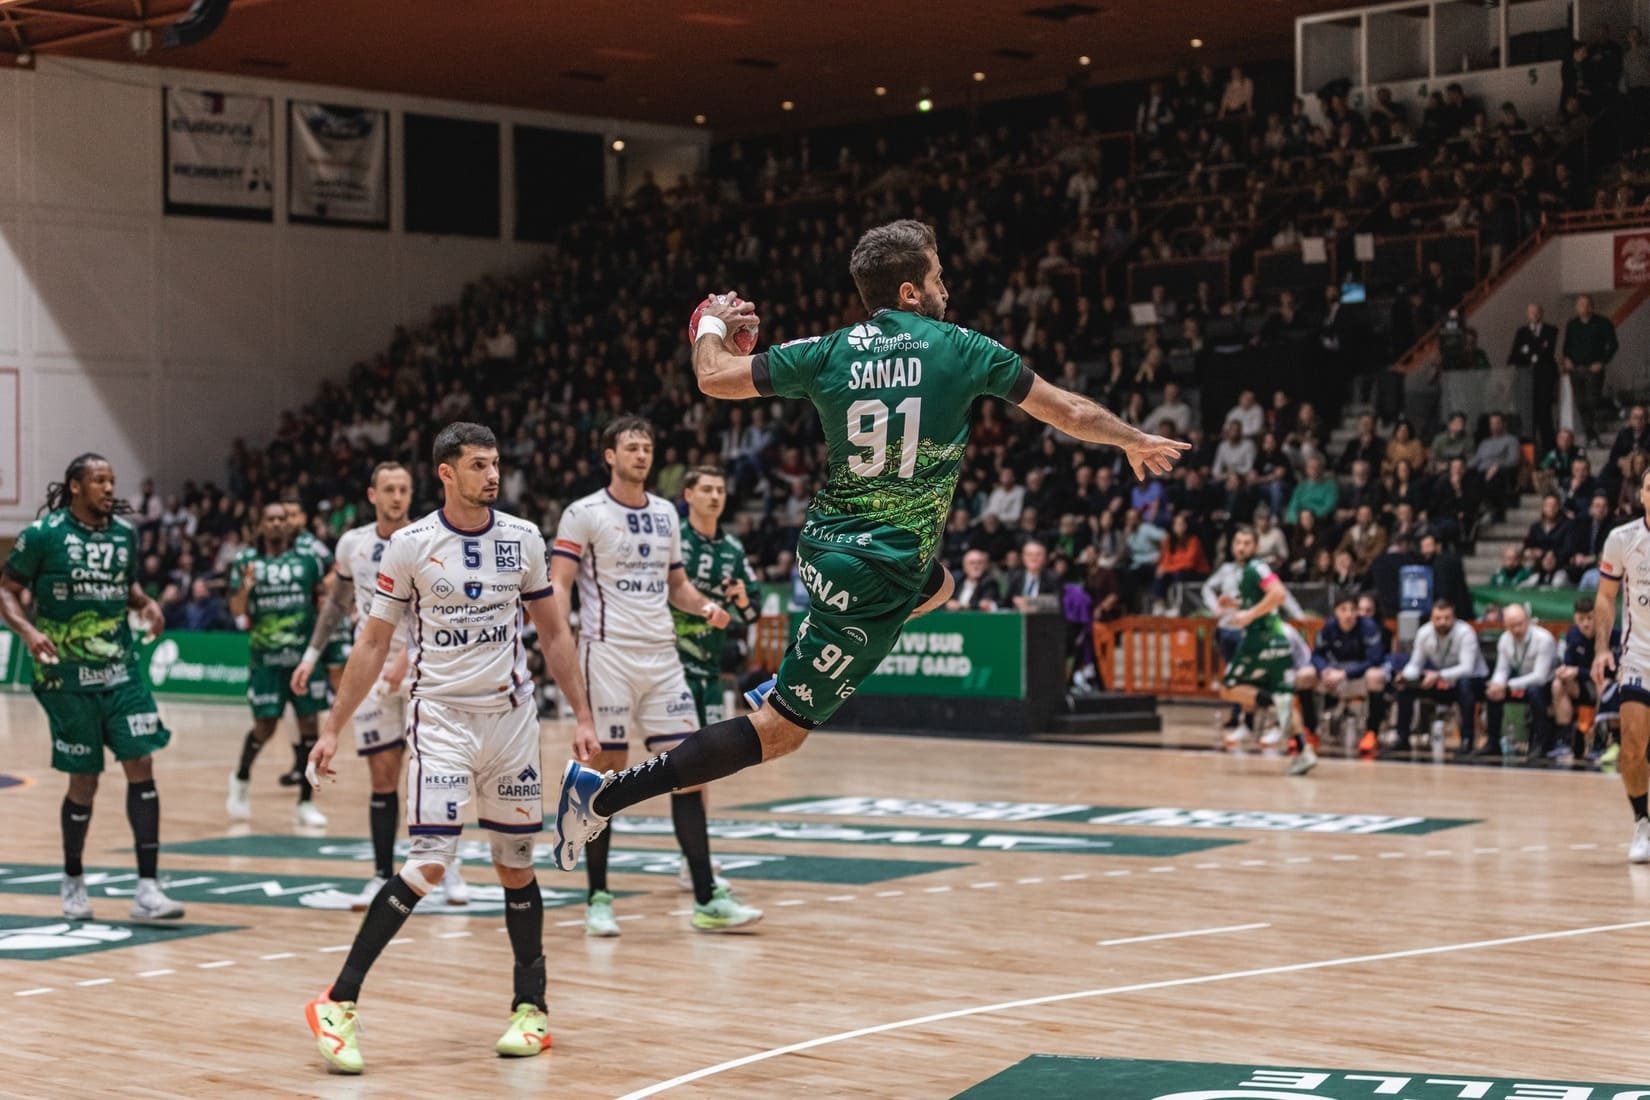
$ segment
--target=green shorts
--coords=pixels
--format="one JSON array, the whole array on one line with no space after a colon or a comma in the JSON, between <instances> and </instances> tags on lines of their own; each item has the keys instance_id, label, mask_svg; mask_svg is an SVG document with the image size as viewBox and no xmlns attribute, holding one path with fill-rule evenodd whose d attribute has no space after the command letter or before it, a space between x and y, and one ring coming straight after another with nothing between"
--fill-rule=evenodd
<instances>
[{"instance_id":1,"label":"green shorts","mask_svg":"<svg viewBox=\"0 0 1650 1100\"><path fill-rule=\"evenodd\" d=\"M167 746L171 734L161 721L148 687L138 679L107 690L84 693L36 690L34 694L47 714L53 744L52 769L70 774L98 774L104 770L106 745L118 761L137 760Z\"/></svg>"},{"instance_id":2,"label":"green shorts","mask_svg":"<svg viewBox=\"0 0 1650 1100\"><path fill-rule=\"evenodd\" d=\"M721 678L717 677L708 678L685 675L685 679L696 709L698 721L701 728L723 720L726 716L725 694Z\"/></svg>"},{"instance_id":3,"label":"green shorts","mask_svg":"<svg viewBox=\"0 0 1650 1100\"><path fill-rule=\"evenodd\" d=\"M335 637L324 646L319 663L322 668L341 668L346 664L352 650L352 639Z\"/></svg>"},{"instance_id":4,"label":"green shorts","mask_svg":"<svg viewBox=\"0 0 1650 1100\"><path fill-rule=\"evenodd\" d=\"M295 695L290 688L290 679L294 668L274 665L254 665L249 670L248 699L254 719L279 719L290 701L295 716L304 717L320 714L330 706L330 689L325 666L318 664L312 672L305 693Z\"/></svg>"},{"instance_id":5,"label":"green shorts","mask_svg":"<svg viewBox=\"0 0 1650 1100\"><path fill-rule=\"evenodd\" d=\"M1272 693L1285 693L1292 690L1292 674L1295 664L1289 637L1275 621L1246 629L1226 669L1223 682L1226 687L1252 687Z\"/></svg>"},{"instance_id":6,"label":"green shorts","mask_svg":"<svg viewBox=\"0 0 1650 1100\"><path fill-rule=\"evenodd\" d=\"M804 543L800 548L800 568L814 598L795 639L782 660L771 700L780 713L805 728L814 728L835 713L892 650L912 612L937 591L945 576L936 562L923 589L913 589L895 581L886 568L864 558L838 551L816 549Z\"/></svg>"}]
</instances>

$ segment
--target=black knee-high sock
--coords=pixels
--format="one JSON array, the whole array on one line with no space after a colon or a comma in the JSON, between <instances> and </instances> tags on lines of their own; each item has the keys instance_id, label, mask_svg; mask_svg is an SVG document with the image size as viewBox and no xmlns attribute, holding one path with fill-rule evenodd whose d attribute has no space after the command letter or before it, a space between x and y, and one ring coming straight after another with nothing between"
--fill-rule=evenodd
<instances>
[{"instance_id":1,"label":"black knee-high sock","mask_svg":"<svg viewBox=\"0 0 1650 1100\"><path fill-rule=\"evenodd\" d=\"M695 900L700 906L710 903L714 887L714 876L710 854L706 808L703 793L698 790L684 794L673 794L671 800L673 822L676 836L692 878Z\"/></svg>"},{"instance_id":2,"label":"black knee-high sock","mask_svg":"<svg viewBox=\"0 0 1650 1100\"><path fill-rule=\"evenodd\" d=\"M295 756L292 771L301 774L305 771L308 761L309 752L313 745L313 741L306 743L301 739L292 745Z\"/></svg>"},{"instance_id":3,"label":"black knee-high sock","mask_svg":"<svg viewBox=\"0 0 1650 1100\"><path fill-rule=\"evenodd\" d=\"M1319 715L1319 697L1315 691L1305 691L1296 695L1300 707L1302 724L1306 730L1316 732Z\"/></svg>"},{"instance_id":4,"label":"black knee-high sock","mask_svg":"<svg viewBox=\"0 0 1650 1100\"><path fill-rule=\"evenodd\" d=\"M76 876L83 874L83 851L92 813L92 807L74 802L65 796L60 808L60 821L63 844L65 875Z\"/></svg>"},{"instance_id":5,"label":"black knee-high sock","mask_svg":"<svg viewBox=\"0 0 1650 1100\"><path fill-rule=\"evenodd\" d=\"M584 852L589 886L588 895L593 896L598 892L608 891L608 868L611 833L611 829L604 829L601 834L587 843Z\"/></svg>"},{"instance_id":6,"label":"black knee-high sock","mask_svg":"<svg viewBox=\"0 0 1650 1100\"><path fill-rule=\"evenodd\" d=\"M373 792L369 802L369 821L376 876L387 880L395 876L394 859L394 846L398 822L398 794L394 792L385 793Z\"/></svg>"},{"instance_id":7,"label":"black knee-high sock","mask_svg":"<svg viewBox=\"0 0 1650 1100\"><path fill-rule=\"evenodd\" d=\"M1384 693L1372 692L1368 697L1368 728L1378 734L1384 724L1388 702Z\"/></svg>"},{"instance_id":8,"label":"black knee-high sock","mask_svg":"<svg viewBox=\"0 0 1650 1100\"><path fill-rule=\"evenodd\" d=\"M546 972L543 951L543 899L537 882L533 881L521 887L506 887L504 893L506 905L505 922L514 955L514 987L512 1009L524 1003L534 1004L540 1011L546 1010L545 990Z\"/></svg>"},{"instance_id":9,"label":"black knee-high sock","mask_svg":"<svg viewBox=\"0 0 1650 1100\"><path fill-rule=\"evenodd\" d=\"M620 773L595 801L595 813L608 816L653 797L684 787L699 786L760 763L763 757L762 744L753 724L747 716L741 715L704 728L674 748Z\"/></svg>"},{"instance_id":10,"label":"black knee-high sock","mask_svg":"<svg viewBox=\"0 0 1650 1100\"><path fill-rule=\"evenodd\" d=\"M134 841L139 878L155 878L157 874L160 818L160 803L154 779L138 782L129 782L127 790L126 810Z\"/></svg>"},{"instance_id":11,"label":"black knee-high sock","mask_svg":"<svg viewBox=\"0 0 1650 1100\"><path fill-rule=\"evenodd\" d=\"M298 783L299 793L298 800L302 802L309 801L313 798L314 788L309 782L307 776ZM317 743L317 737L312 736L301 739L300 750L306 768L309 753Z\"/></svg>"},{"instance_id":12,"label":"black knee-high sock","mask_svg":"<svg viewBox=\"0 0 1650 1100\"><path fill-rule=\"evenodd\" d=\"M252 764L263 747L264 741L257 740L256 729L247 730L244 740L239 764L236 774L236 778L242 781L249 781Z\"/></svg>"},{"instance_id":13,"label":"black knee-high sock","mask_svg":"<svg viewBox=\"0 0 1650 1100\"><path fill-rule=\"evenodd\" d=\"M1650 816L1650 795L1631 796L1629 798L1636 821L1645 819Z\"/></svg>"},{"instance_id":14,"label":"black knee-high sock","mask_svg":"<svg viewBox=\"0 0 1650 1100\"><path fill-rule=\"evenodd\" d=\"M358 1001L361 985L368 971L386 946L397 934L420 899L420 895L398 874L388 880L371 902L342 968L329 993L333 1001Z\"/></svg>"}]
</instances>

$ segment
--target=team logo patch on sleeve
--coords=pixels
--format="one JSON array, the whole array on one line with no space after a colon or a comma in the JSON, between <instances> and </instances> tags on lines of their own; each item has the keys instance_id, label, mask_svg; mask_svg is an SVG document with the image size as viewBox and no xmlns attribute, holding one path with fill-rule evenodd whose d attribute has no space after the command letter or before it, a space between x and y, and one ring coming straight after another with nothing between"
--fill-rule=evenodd
<instances>
[{"instance_id":1,"label":"team logo patch on sleeve","mask_svg":"<svg viewBox=\"0 0 1650 1100\"><path fill-rule=\"evenodd\" d=\"M385 593L393 595L395 590L394 582L392 578L381 572L377 574L377 586L379 590Z\"/></svg>"}]
</instances>

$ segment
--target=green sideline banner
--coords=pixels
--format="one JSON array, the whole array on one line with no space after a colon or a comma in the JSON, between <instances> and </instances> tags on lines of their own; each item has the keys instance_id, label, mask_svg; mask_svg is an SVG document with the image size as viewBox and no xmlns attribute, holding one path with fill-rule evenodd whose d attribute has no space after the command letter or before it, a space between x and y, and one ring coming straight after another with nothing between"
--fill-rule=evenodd
<instances>
[{"instance_id":1,"label":"green sideline banner","mask_svg":"<svg viewBox=\"0 0 1650 1100\"><path fill-rule=\"evenodd\" d=\"M1025 617L1017 612L935 611L907 625L892 651L858 689L860 695L967 697L989 699L1021 699L1025 693ZM793 641L804 614L793 614L790 635Z\"/></svg>"},{"instance_id":2,"label":"green sideline banner","mask_svg":"<svg viewBox=\"0 0 1650 1100\"><path fill-rule=\"evenodd\" d=\"M1481 614L1487 603L1494 603L1504 607L1514 603L1527 604L1534 618L1544 623L1567 624L1572 618L1574 602L1581 593L1574 587L1547 589L1500 588L1483 585L1471 588L1475 608Z\"/></svg>"},{"instance_id":3,"label":"green sideline banner","mask_svg":"<svg viewBox=\"0 0 1650 1100\"><path fill-rule=\"evenodd\" d=\"M178 632L168 632L153 644L138 643L138 665L154 692L159 696L201 700L244 700L248 684L248 634L237 632ZM0 690L22 690L32 684L33 664L20 640L9 631L0 627Z\"/></svg>"}]
</instances>

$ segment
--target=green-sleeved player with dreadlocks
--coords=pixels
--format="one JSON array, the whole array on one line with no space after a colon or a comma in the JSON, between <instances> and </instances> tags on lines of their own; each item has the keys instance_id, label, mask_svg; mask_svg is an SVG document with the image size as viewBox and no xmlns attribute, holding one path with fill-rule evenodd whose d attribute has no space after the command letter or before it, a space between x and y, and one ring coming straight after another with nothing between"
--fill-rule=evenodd
<instances>
[{"instance_id":1,"label":"green-sleeved player with dreadlocks","mask_svg":"<svg viewBox=\"0 0 1650 1100\"><path fill-rule=\"evenodd\" d=\"M161 610L134 582L133 572L139 556L136 530L121 516L112 465L100 455L86 452L70 462L62 482L51 484L42 515L19 535L0 575L0 617L22 640L34 662L33 692L47 714L52 740L52 767L70 777L60 816L64 847L63 914L70 919L89 920L93 915L84 878L82 854L107 749L114 753L127 777L127 813L133 836L139 878L132 896L131 915L135 920L181 919L185 909L165 896L157 884L160 807L153 772L153 753L166 746L170 737L139 669L127 612L139 613L152 640L165 626ZM19 598L26 592L32 596L36 615L31 623Z\"/></svg>"},{"instance_id":2,"label":"green-sleeved player with dreadlocks","mask_svg":"<svg viewBox=\"0 0 1650 1100\"><path fill-rule=\"evenodd\" d=\"M323 599L330 599L337 580L333 574L334 556L332 549L309 529L308 516L295 490L283 494L282 502L294 549L318 559L325 589ZM325 669L331 691L336 692L353 643L354 626L347 614L335 626L322 651L319 663ZM300 732L295 726L295 732L300 734L293 739L294 762L291 770L279 778L282 786L300 786L310 746L304 743Z\"/></svg>"},{"instance_id":3,"label":"green-sleeved player with dreadlocks","mask_svg":"<svg viewBox=\"0 0 1650 1100\"><path fill-rule=\"evenodd\" d=\"M720 530L719 522L727 500L725 475L718 467L704 466L691 469L683 479L683 496L688 506L688 523L681 531L682 557L687 576L700 592L722 594L730 611L752 625L760 615L759 585L739 538ZM672 607L677 649L701 727L726 718L720 666L727 629L712 627L704 617L687 614Z\"/></svg>"},{"instance_id":4,"label":"green-sleeved player with dreadlocks","mask_svg":"<svg viewBox=\"0 0 1650 1100\"><path fill-rule=\"evenodd\" d=\"M293 692L289 680L307 648L317 614L317 599L323 579L322 558L297 548L283 505L272 502L263 508L254 544L238 554L229 568L231 612L250 618L250 670L248 696L255 724L246 735L238 768L230 778L226 809L231 820L250 820L250 766L271 736L290 702L306 754L318 740L318 716L329 707L330 695L325 670L317 667L304 692ZM327 818L314 806L312 785L301 779L294 821L301 826L324 827Z\"/></svg>"}]
</instances>

